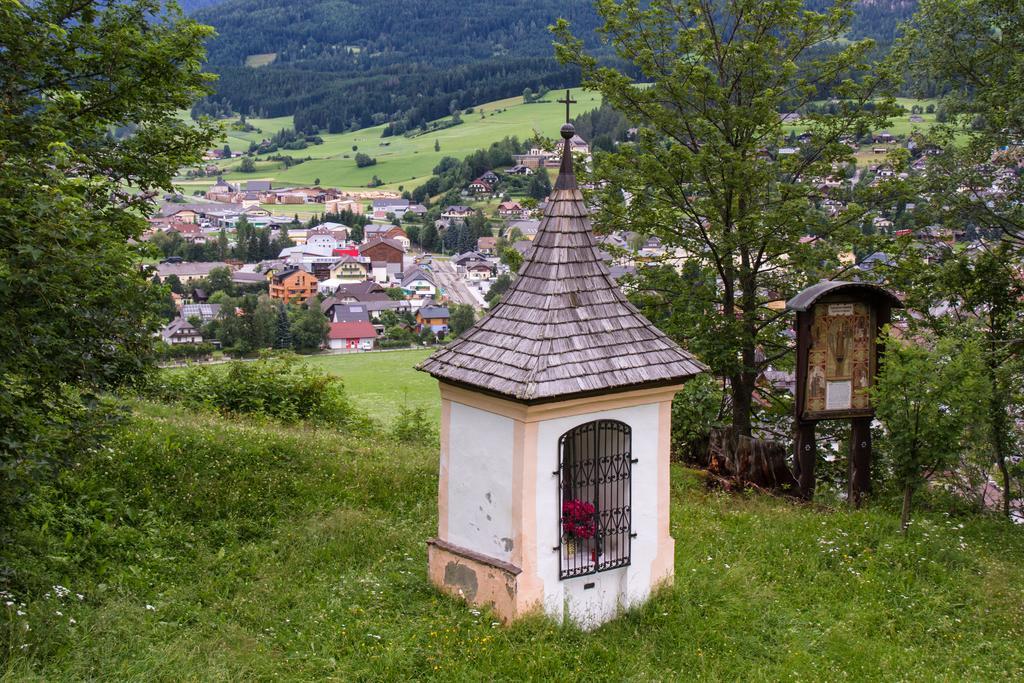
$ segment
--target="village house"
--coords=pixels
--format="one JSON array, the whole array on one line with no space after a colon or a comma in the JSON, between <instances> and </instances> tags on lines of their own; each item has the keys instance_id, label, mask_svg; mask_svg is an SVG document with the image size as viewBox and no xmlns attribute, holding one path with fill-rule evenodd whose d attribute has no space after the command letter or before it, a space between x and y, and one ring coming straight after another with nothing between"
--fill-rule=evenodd
<instances>
[{"instance_id":1,"label":"village house","mask_svg":"<svg viewBox=\"0 0 1024 683\"><path fill-rule=\"evenodd\" d=\"M387 219L389 213L398 217L402 216L408 209L410 205L409 200L398 198L385 198L383 199L374 199L372 203L371 213L373 218L377 220L382 220Z\"/></svg>"},{"instance_id":2,"label":"village house","mask_svg":"<svg viewBox=\"0 0 1024 683\"><path fill-rule=\"evenodd\" d=\"M434 305L424 305L417 310L415 317L418 331L428 328L434 333L440 335L448 334L449 326L449 311L447 307Z\"/></svg>"},{"instance_id":3,"label":"village house","mask_svg":"<svg viewBox=\"0 0 1024 683\"><path fill-rule=\"evenodd\" d=\"M357 303L351 304L341 304L331 307L332 315L328 321L335 323L345 322L349 323L354 322L370 322L368 310L365 304Z\"/></svg>"},{"instance_id":4,"label":"village house","mask_svg":"<svg viewBox=\"0 0 1024 683\"><path fill-rule=\"evenodd\" d=\"M588 155L590 154L590 150L589 145L582 137L577 134L570 140L570 151L575 154Z\"/></svg>"},{"instance_id":5,"label":"village house","mask_svg":"<svg viewBox=\"0 0 1024 683\"><path fill-rule=\"evenodd\" d=\"M387 238L373 240L359 246L359 255L370 259L372 276L377 280L384 281L390 276L403 271L405 250L400 242Z\"/></svg>"},{"instance_id":6,"label":"village house","mask_svg":"<svg viewBox=\"0 0 1024 683\"><path fill-rule=\"evenodd\" d=\"M477 251L487 255L493 255L495 251L497 243L497 238L492 236L487 236L483 237L479 237L477 241Z\"/></svg>"},{"instance_id":7,"label":"village house","mask_svg":"<svg viewBox=\"0 0 1024 683\"><path fill-rule=\"evenodd\" d=\"M511 201L506 201L498 204L497 212L500 217L511 218L520 218L524 217L524 211L522 206L519 202Z\"/></svg>"},{"instance_id":8,"label":"village house","mask_svg":"<svg viewBox=\"0 0 1024 683\"><path fill-rule=\"evenodd\" d=\"M462 221L472 215L473 211L470 207L463 205L453 205L445 208L442 212L441 217L448 220L455 220Z\"/></svg>"},{"instance_id":9,"label":"village house","mask_svg":"<svg viewBox=\"0 0 1024 683\"><path fill-rule=\"evenodd\" d=\"M467 188L469 192L476 194L489 194L493 192L493 185L489 183L481 178L477 178L469 183Z\"/></svg>"},{"instance_id":10,"label":"village house","mask_svg":"<svg viewBox=\"0 0 1024 683\"><path fill-rule=\"evenodd\" d=\"M251 192L260 193L272 191L272 181L264 180L252 180L246 182L244 189L247 192Z\"/></svg>"},{"instance_id":11,"label":"village house","mask_svg":"<svg viewBox=\"0 0 1024 683\"><path fill-rule=\"evenodd\" d=\"M360 282L366 280L368 276L370 267L370 261L362 257L354 257L346 255L338 259L330 268L330 279L339 281L339 284L343 284Z\"/></svg>"},{"instance_id":12,"label":"village house","mask_svg":"<svg viewBox=\"0 0 1024 683\"><path fill-rule=\"evenodd\" d=\"M362 321L358 322L331 322L328 334L328 348L335 350L364 351L372 350L376 343L377 331L371 323Z\"/></svg>"},{"instance_id":13,"label":"village house","mask_svg":"<svg viewBox=\"0 0 1024 683\"><path fill-rule=\"evenodd\" d=\"M433 298L437 292L437 287L431 275L426 271L417 266L404 275L401 281L401 286L413 299L420 299Z\"/></svg>"},{"instance_id":14,"label":"village house","mask_svg":"<svg viewBox=\"0 0 1024 683\"><path fill-rule=\"evenodd\" d=\"M513 175L520 175L525 176L532 175L533 171L530 167L521 164L517 164L509 169L506 173Z\"/></svg>"},{"instance_id":15,"label":"village house","mask_svg":"<svg viewBox=\"0 0 1024 683\"><path fill-rule=\"evenodd\" d=\"M464 253L458 254L451 257L451 262L458 267L463 267L468 263L475 261L486 260L485 255L474 251L469 251Z\"/></svg>"},{"instance_id":16,"label":"village house","mask_svg":"<svg viewBox=\"0 0 1024 683\"><path fill-rule=\"evenodd\" d=\"M214 268L231 268L226 262L191 262L183 261L181 262L164 262L157 265L156 271L162 281L173 274L184 284L207 277Z\"/></svg>"},{"instance_id":17,"label":"village house","mask_svg":"<svg viewBox=\"0 0 1024 683\"><path fill-rule=\"evenodd\" d=\"M182 208L166 210L163 214L164 217L173 218L176 222L183 223L198 224L200 221L200 213L194 209L183 207Z\"/></svg>"},{"instance_id":18,"label":"village house","mask_svg":"<svg viewBox=\"0 0 1024 683\"><path fill-rule=\"evenodd\" d=\"M530 219L522 219L509 221L506 234L510 233L514 230L518 230L521 235L526 239L531 240L535 237L540 224L540 220Z\"/></svg>"},{"instance_id":19,"label":"village house","mask_svg":"<svg viewBox=\"0 0 1024 683\"><path fill-rule=\"evenodd\" d=\"M546 150L538 148L531 148L528 153L512 155L513 160L516 166L525 167L531 171L548 166L553 160L556 164L558 157L556 153Z\"/></svg>"},{"instance_id":20,"label":"village house","mask_svg":"<svg viewBox=\"0 0 1024 683\"><path fill-rule=\"evenodd\" d=\"M390 239L399 243L407 251L411 245L411 241L408 237L407 233L399 226L393 225L368 225L364 227L364 237L363 242L366 243L376 239Z\"/></svg>"},{"instance_id":21,"label":"village house","mask_svg":"<svg viewBox=\"0 0 1024 683\"><path fill-rule=\"evenodd\" d=\"M324 301L321 308L325 313L330 306L337 304L346 304L359 302L366 303L377 301L392 301L380 284L372 281L364 281L359 283L344 284L335 291L332 297Z\"/></svg>"},{"instance_id":22,"label":"village house","mask_svg":"<svg viewBox=\"0 0 1024 683\"><path fill-rule=\"evenodd\" d=\"M407 312L411 313L412 309L412 305L410 301L406 300L380 300L368 301L364 304L369 314L371 321L375 322L379 320L382 312L386 310L393 311L398 314L402 314ZM379 332L383 333L383 326L380 326Z\"/></svg>"},{"instance_id":23,"label":"village house","mask_svg":"<svg viewBox=\"0 0 1024 683\"><path fill-rule=\"evenodd\" d=\"M471 281L478 281L490 279L493 275L493 266L487 261L474 260L467 263L462 267L467 279Z\"/></svg>"},{"instance_id":24,"label":"village house","mask_svg":"<svg viewBox=\"0 0 1024 683\"><path fill-rule=\"evenodd\" d=\"M189 344L199 344L203 342L203 338L201 334L188 320L179 317L173 320L161 329L160 334L162 341L170 345Z\"/></svg>"},{"instance_id":25,"label":"village house","mask_svg":"<svg viewBox=\"0 0 1024 683\"><path fill-rule=\"evenodd\" d=\"M303 302L317 294L317 278L299 267L291 266L280 271L271 278L269 289L270 298L285 302Z\"/></svg>"},{"instance_id":26,"label":"village house","mask_svg":"<svg viewBox=\"0 0 1024 683\"><path fill-rule=\"evenodd\" d=\"M259 285L267 284L268 278L263 274L258 272L238 270L232 272L231 280L233 284L242 286Z\"/></svg>"}]
</instances>

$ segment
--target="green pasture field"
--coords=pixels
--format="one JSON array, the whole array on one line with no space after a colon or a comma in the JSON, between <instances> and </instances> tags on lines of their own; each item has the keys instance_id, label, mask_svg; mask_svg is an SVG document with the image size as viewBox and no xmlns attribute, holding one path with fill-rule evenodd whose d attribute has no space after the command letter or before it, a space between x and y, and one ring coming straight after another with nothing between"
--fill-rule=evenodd
<instances>
[{"instance_id":1,"label":"green pasture field","mask_svg":"<svg viewBox=\"0 0 1024 683\"><path fill-rule=\"evenodd\" d=\"M441 158L451 156L460 159L471 153L507 136L530 138L536 132L547 137L555 137L564 120L564 106L556 101L561 96L557 91L547 94L546 101L526 105L519 96L475 106L473 113L464 115L462 124L435 132L410 138L403 136L381 137L384 125L342 134L323 134L324 143L301 150L278 152L300 158L311 156L311 160L287 169L273 162L256 162L261 177L266 177L281 185L310 185L319 177L321 185L355 190L364 189L375 174L384 182L384 190L412 189L426 181ZM261 133L228 131L226 141L235 151L247 149L250 142L270 137L276 131L292 125L292 117L281 117L273 119L248 119L249 123L261 129ZM572 91L574 113L581 113L600 107L601 95L577 88ZM235 159L217 164L225 170L225 178L235 180L252 179L252 175L235 172L240 160ZM358 169L354 161L357 150L378 160L376 165ZM435 140L440 146L439 152L434 150Z\"/></svg>"},{"instance_id":2,"label":"green pasture field","mask_svg":"<svg viewBox=\"0 0 1024 683\"><path fill-rule=\"evenodd\" d=\"M343 379L347 391L360 408L372 416L388 423L395 417L402 406L413 408L422 407L434 423L440 419L440 400L436 381L426 373L414 371L414 366L427 357L433 350L427 350L387 351L364 353L317 355L307 357L306 362L310 365L324 370Z\"/></svg>"}]
</instances>

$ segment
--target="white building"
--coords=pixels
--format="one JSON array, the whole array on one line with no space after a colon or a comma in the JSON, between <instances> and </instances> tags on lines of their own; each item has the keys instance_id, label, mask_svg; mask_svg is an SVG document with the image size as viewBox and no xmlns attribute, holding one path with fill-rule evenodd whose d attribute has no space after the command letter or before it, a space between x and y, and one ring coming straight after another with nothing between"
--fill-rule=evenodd
<instances>
[{"instance_id":1,"label":"white building","mask_svg":"<svg viewBox=\"0 0 1024 683\"><path fill-rule=\"evenodd\" d=\"M672 398L686 380L706 369L631 307L600 259L572 166L572 125L565 125L561 170L527 263L498 306L469 330L419 366L439 380L442 402L437 537L429 541L429 578L438 588L478 605L487 605L506 621L539 611L559 621L565 618L590 629L645 601L653 589L674 580L674 542L669 532L669 457Z\"/></svg>"}]
</instances>

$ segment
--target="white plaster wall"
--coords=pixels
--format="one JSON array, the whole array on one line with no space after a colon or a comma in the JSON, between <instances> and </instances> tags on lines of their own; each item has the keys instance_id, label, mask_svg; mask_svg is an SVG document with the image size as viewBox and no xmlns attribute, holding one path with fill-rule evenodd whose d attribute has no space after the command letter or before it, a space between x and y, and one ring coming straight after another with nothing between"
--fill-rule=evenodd
<instances>
[{"instance_id":1,"label":"white plaster wall","mask_svg":"<svg viewBox=\"0 0 1024 683\"><path fill-rule=\"evenodd\" d=\"M448 542L506 562L511 560L514 535L512 511L513 441L513 420L453 401L451 405L449 449Z\"/></svg>"},{"instance_id":2,"label":"white plaster wall","mask_svg":"<svg viewBox=\"0 0 1024 683\"><path fill-rule=\"evenodd\" d=\"M596 412L578 416L544 421L538 424L538 480L537 505L538 572L544 587L544 611L559 620L566 616L584 628L593 628L617 615L619 609L642 603L651 592L651 565L658 550L657 525L658 508L657 453L659 428L669 429L668 425L659 426L659 404L653 403L634 407ZM638 535L631 542L631 566L559 581L559 556L554 550L559 541L558 478L550 473L558 470L558 442L561 435L576 426L599 419L619 420L632 428L632 455L639 461L633 464L631 474L632 531ZM584 585L592 583L594 587L586 589Z\"/></svg>"}]
</instances>

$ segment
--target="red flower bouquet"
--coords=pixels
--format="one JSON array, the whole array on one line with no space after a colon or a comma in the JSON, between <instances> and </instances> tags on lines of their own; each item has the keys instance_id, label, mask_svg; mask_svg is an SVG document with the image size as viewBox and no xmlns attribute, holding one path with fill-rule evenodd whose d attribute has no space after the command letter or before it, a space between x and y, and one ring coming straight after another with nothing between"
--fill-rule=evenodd
<instances>
[{"instance_id":1,"label":"red flower bouquet","mask_svg":"<svg viewBox=\"0 0 1024 683\"><path fill-rule=\"evenodd\" d=\"M593 537L596 532L595 508L592 503L582 500L575 499L563 502L561 521L563 531L570 537L574 538L587 539Z\"/></svg>"}]
</instances>

